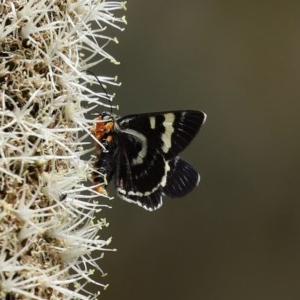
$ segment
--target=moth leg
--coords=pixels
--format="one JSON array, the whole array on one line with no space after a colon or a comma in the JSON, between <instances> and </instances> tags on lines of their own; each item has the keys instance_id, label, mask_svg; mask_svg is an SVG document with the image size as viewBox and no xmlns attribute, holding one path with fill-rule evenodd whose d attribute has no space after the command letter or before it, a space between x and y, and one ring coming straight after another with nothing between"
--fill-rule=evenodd
<instances>
[{"instance_id":1,"label":"moth leg","mask_svg":"<svg viewBox=\"0 0 300 300\"><path fill-rule=\"evenodd\" d=\"M98 192L104 195L107 195L107 193L106 189L105 189L111 180L114 172L114 163L113 158L111 153L103 151L98 156L96 161L94 165L94 171L92 175L93 179L93 183L98 186L94 189Z\"/></svg>"}]
</instances>

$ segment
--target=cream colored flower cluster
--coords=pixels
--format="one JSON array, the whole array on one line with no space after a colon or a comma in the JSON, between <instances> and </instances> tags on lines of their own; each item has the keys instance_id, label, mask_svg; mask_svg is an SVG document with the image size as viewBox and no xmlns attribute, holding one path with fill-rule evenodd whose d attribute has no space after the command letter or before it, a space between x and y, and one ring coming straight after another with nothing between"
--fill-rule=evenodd
<instances>
[{"instance_id":1,"label":"cream colored flower cluster","mask_svg":"<svg viewBox=\"0 0 300 300\"><path fill-rule=\"evenodd\" d=\"M105 219L96 222L93 214L104 206L95 202L96 193L84 184L92 167L82 158L90 144L86 142L92 117L87 117L90 110L101 103L100 96L89 89L87 84L95 79L84 71L100 61L107 59L116 64L116 60L105 51L105 46L116 39L108 37L107 28L114 27L120 29L125 22L125 18L114 15L125 8L123 2L113 1L96 1L21 0L17 1L1 1L0 6L0 299L91 299L96 298L85 287L87 282L105 286L89 277L92 269L102 270L92 255L100 258L109 241L98 238L99 229L107 225ZM113 78L99 76L99 80L104 83L116 84Z\"/></svg>"}]
</instances>

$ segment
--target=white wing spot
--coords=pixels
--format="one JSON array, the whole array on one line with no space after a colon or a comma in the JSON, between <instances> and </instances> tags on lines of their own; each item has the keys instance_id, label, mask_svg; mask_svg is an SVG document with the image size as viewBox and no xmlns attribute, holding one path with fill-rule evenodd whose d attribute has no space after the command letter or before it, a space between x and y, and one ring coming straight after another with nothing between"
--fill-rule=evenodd
<instances>
[{"instance_id":1,"label":"white wing spot","mask_svg":"<svg viewBox=\"0 0 300 300\"><path fill-rule=\"evenodd\" d=\"M156 123L156 119L157 118L153 117L148 118L150 119L150 125L151 129L155 129Z\"/></svg>"},{"instance_id":2,"label":"white wing spot","mask_svg":"<svg viewBox=\"0 0 300 300\"><path fill-rule=\"evenodd\" d=\"M164 153L167 153L171 147L171 138L174 131L174 129L173 125L175 117L174 113L166 113L168 114L164 114L165 121L164 119L163 125L165 129L165 132L163 133L161 138L164 144L163 145L162 149Z\"/></svg>"}]
</instances>

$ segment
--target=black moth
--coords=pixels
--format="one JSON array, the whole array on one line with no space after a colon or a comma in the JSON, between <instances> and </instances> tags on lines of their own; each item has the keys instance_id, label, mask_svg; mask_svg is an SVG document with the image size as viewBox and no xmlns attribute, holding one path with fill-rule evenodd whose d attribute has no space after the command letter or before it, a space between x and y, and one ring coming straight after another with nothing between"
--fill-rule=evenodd
<instances>
[{"instance_id":1,"label":"black moth","mask_svg":"<svg viewBox=\"0 0 300 300\"><path fill-rule=\"evenodd\" d=\"M197 186L200 180L200 175L190 164L179 158L178 154L188 146L206 120L206 115L200 111L185 110L181 111L160 112L130 115L122 117L113 117L108 113L103 113L98 117L97 122L92 129L92 133L105 149L98 145L98 155L95 163L93 177L94 182L97 186L96 190L102 193L106 193L105 188L113 177L118 195L124 200L137 204L150 211L158 209L162 204L162 196L175 197L183 197Z\"/></svg>"}]
</instances>

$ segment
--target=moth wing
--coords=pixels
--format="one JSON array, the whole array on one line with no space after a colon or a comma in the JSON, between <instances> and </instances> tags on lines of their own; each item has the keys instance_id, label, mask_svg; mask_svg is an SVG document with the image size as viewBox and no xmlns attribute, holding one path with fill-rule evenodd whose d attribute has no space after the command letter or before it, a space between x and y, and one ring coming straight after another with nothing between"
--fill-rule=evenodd
<instances>
[{"instance_id":1,"label":"moth wing","mask_svg":"<svg viewBox=\"0 0 300 300\"><path fill-rule=\"evenodd\" d=\"M166 180L166 164L164 158L156 147L149 146L146 139L139 134L139 138L135 135L122 132L117 135L118 142L117 142L119 149L116 153L117 153L114 178L117 191L120 197L126 201L138 204L148 210L154 210L159 208L162 204L162 193L161 186Z\"/></svg>"},{"instance_id":2,"label":"moth wing","mask_svg":"<svg viewBox=\"0 0 300 300\"><path fill-rule=\"evenodd\" d=\"M170 169L167 175L167 180L165 185L162 190L164 195L171 197L182 197L190 192L198 185L200 180L200 176L198 172L188 163L177 156L176 158L172 160L168 163L170 168Z\"/></svg>"},{"instance_id":3,"label":"moth wing","mask_svg":"<svg viewBox=\"0 0 300 300\"><path fill-rule=\"evenodd\" d=\"M138 132L147 137L149 144L153 144L155 147L159 148L162 154L165 158L167 160L174 158L187 147L194 138L206 120L206 114L200 111L188 110L183 111L178 111L164 112L130 115L117 120L121 129L127 129L129 128Z\"/></svg>"},{"instance_id":4,"label":"moth wing","mask_svg":"<svg viewBox=\"0 0 300 300\"><path fill-rule=\"evenodd\" d=\"M116 120L115 129L117 133L115 137L118 148L116 161L115 182L118 193L124 200L135 203L149 210L154 210L158 208L162 205L162 193L172 197L179 197L186 194L197 185L195 181L198 183L198 173L187 163L182 160L176 158L179 153L188 146L199 130L206 118L205 114L199 111L174 111L172 112L164 112L133 115L122 117ZM183 179L182 183L176 180L176 176ZM184 173L180 174L182 166ZM187 175L190 170L191 174Z\"/></svg>"}]
</instances>

